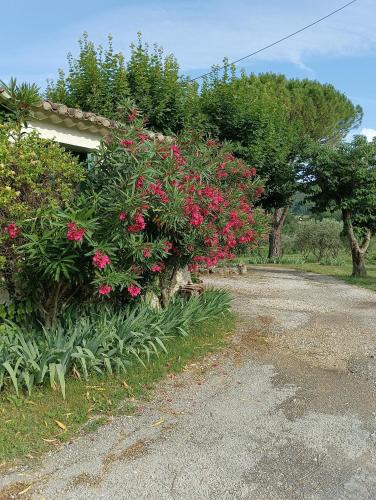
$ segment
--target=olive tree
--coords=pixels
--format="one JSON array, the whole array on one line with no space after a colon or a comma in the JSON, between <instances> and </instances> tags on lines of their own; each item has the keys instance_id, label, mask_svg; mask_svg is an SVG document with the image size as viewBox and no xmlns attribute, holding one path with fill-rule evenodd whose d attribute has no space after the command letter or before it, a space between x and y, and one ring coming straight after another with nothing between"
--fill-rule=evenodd
<instances>
[{"instance_id":1,"label":"olive tree","mask_svg":"<svg viewBox=\"0 0 376 500\"><path fill-rule=\"evenodd\" d=\"M334 210L341 210L345 233L348 239L351 251L353 268L352 276L366 276L364 257L376 228L376 139L369 143L365 136L355 136L352 142L344 142L334 146L329 144L313 146L303 168L307 188L310 193L310 199L314 202L316 211Z\"/></svg>"}]
</instances>

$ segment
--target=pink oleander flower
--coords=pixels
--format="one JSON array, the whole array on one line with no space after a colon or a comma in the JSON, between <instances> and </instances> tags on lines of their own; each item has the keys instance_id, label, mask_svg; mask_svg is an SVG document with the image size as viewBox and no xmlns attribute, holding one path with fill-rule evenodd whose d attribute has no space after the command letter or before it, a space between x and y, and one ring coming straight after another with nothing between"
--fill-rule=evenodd
<instances>
[{"instance_id":1,"label":"pink oleander flower","mask_svg":"<svg viewBox=\"0 0 376 500\"><path fill-rule=\"evenodd\" d=\"M137 297L141 292L141 288L135 285L129 285L127 289L129 293L132 297Z\"/></svg>"},{"instance_id":2,"label":"pink oleander flower","mask_svg":"<svg viewBox=\"0 0 376 500\"><path fill-rule=\"evenodd\" d=\"M171 242L167 241L164 244L164 249L163 247L164 252L168 252L173 248L173 244Z\"/></svg>"},{"instance_id":3,"label":"pink oleander flower","mask_svg":"<svg viewBox=\"0 0 376 500\"><path fill-rule=\"evenodd\" d=\"M14 223L9 223L4 229L5 232L7 232L10 239L14 239L19 235L21 231L19 227Z\"/></svg>"},{"instance_id":4,"label":"pink oleander flower","mask_svg":"<svg viewBox=\"0 0 376 500\"><path fill-rule=\"evenodd\" d=\"M139 117L139 111L137 109L133 109L132 111L131 109L128 115L128 118L131 122L135 120L135 119Z\"/></svg>"},{"instance_id":5,"label":"pink oleander flower","mask_svg":"<svg viewBox=\"0 0 376 500\"><path fill-rule=\"evenodd\" d=\"M83 239L85 233L85 229L83 228L79 228L75 222L69 222L71 223L67 223L68 230L66 234L67 239L71 241L76 241L81 242Z\"/></svg>"},{"instance_id":6,"label":"pink oleander flower","mask_svg":"<svg viewBox=\"0 0 376 500\"><path fill-rule=\"evenodd\" d=\"M164 268L164 265L161 263L156 263L151 266L151 271L155 273L161 272Z\"/></svg>"},{"instance_id":7,"label":"pink oleander flower","mask_svg":"<svg viewBox=\"0 0 376 500\"><path fill-rule=\"evenodd\" d=\"M135 184L135 188L138 190L142 188L144 186L145 176L142 175L138 177Z\"/></svg>"},{"instance_id":8,"label":"pink oleander flower","mask_svg":"<svg viewBox=\"0 0 376 500\"><path fill-rule=\"evenodd\" d=\"M143 256L146 258L150 258L152 254L151 250L148 248L144 248L143 251Z\"/></svg>"},{"instance_id":9,"label":"pink oleander flower","mask_svg":"<svg viewBox=\"0 0 376 500\"><path fill-rule=\"evenodd\" d=\"M149 189L152 193L160 198L163 203L168 203L169 201L169 199L167 195L163 189L160 182L158 180L156 183L152 184L150 184Z\"/></svg>"},{"instance_id":10,"label":"pink oleander flower","mask_svg":"<svg viewBox=\"0 0 376 500\"><path fill-rule=\"evenodd\" d=\"M94 255L92 260L94 266L100 269L104 269L106 266L106 265L110 264L110 259L107 255L103 253L99 250L97 250Z\"/></svg>"},{"instance_id":11,"label":"pink oleander flower","mask_svg":"<svg viewBox=\"0 0 376 500\"><path fill-rule=\"evenodd\" d=\"M144 218L142 214L136 214L134 217L134 224L128 226L128 231L132 233L141 231L141 230L145 229L146 225Z\"/></svg>"},{"instance_id":12,"label":"pink oleander flower","mask_svg":"<svg viewBox=\"0 0 376 500\"><path fill-rule=\"evenodd\" d=\"M125 211L121 211L119 214L119 220L122 221L126 220L126 217L127 215Z\"/></svg>"},{"instance_id":13,"label":"pink oleander flower","mask_svg":"<svg viewBox=\"0 0 376 500\"><path fill-rule=\"evenodd\" d=\"M120 140L119 144L123 147L128 150L131 150L135 144L134 141L127 139L122 139L124 140Z\"/></svg>"},{"instance_id":14,"label":"pink oleander flower","mask_svg":"<svg viewBox=\"0 0 376 500\"><path fill-rule=\"evenodd\" d=\"M188 265L188 271L191 272L197 272L199 268L199 265L196 263L192 263Z\"/></svg>"},{"instance_id":15,"label":"pink oleander flower","mask_svg":"<svg viewBox=\"0 0 376 500\"><path fill-rule=\"evenodd\" d=\"M139 133L138 132L137 136L140 141L140 142L144 142L150 140L150 138L147 134Z\"/></svg>"},{"instance_id":16,"label":"pink oleander flower","mask_svg":"<svg viewBox=\"0 0 376 500\"><path fill-rule=\"evenodd\" d=\"M112 290L112 287L109 285L105 284L100 286L99 285L98 291L99 295L105 296L109 294Z\"/></svg>"}]
</instances>

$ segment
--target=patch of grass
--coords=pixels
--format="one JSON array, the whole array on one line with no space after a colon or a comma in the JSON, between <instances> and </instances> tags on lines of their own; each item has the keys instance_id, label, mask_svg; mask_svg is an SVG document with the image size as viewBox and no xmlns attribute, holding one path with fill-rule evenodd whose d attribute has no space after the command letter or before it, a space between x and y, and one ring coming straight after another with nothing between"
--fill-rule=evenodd
<instances>
[{"instance_id":1,"label":"patch of grass","mask_svg":"<svg viewBox=\"0 0 376 500\"><path fill-rule=\"evenodd\" d=\"M358 286L376 291L376 264L366 264L368 276L363 278L351 277L352 268L351 264L345 263L340 266L330 265L323 265L315 263L306 263L297 265L295 263L292 267L298 270L336 277L349 284Z\"/></svg>"},{"instance_id":2,"label":"patch of grass","mask_svg":"<svg viewBox=\"0 0 376 500\"><path fill-rule=\"evenodd\" d=\"M67 399L63 400L60 392L54 391L47 387L34 389L31 397L21 397L8 393L0 395L0 465L8 465L10 460L27 457L31 458L73 438L78 433L83 430L93 431L108 420L113 415L130 414L137 409L138 399L150 398L156 383L169 373L181 371L187 363L225 346L230 332L234 329L234 317L230 312L215 320L205 321L190 331L188 336L174 338L167 342L168 353L163 352L144 367L139 364L130 367L126 375L120 377L116 376L91 377L89 381L68 379L66 386Z\"/></svg>"}]
</instances>

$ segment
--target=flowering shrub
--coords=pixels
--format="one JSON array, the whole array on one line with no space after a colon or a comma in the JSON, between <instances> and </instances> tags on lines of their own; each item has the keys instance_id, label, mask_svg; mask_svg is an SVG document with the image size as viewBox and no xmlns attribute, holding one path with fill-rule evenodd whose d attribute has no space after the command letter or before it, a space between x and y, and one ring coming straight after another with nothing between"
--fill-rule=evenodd
<instances>
[{"instance_id":1,"label":"flowering shrub","mask_svg":"<svg viewBox=\"0 0 376 500\"><path fill-rule=\"evenodd\" d=\"M187 265L190 271L196 271L200 267L210 268L222 260L229 259L257 245L264 232L265 222L264 215L252 205L262 193L262 188L255 169L236 157L225 147L212 140L204 142L192 132L177 138L152 139L143 128L137 113L131 110L132 124L122 136L116 134L107 139L88 177L88 186L96 192L94 212L99 228L93 232L99 248L108 248L110 263L102 268L96 264L95 286L110 286L109 295L123 291L131 297L139 296L147 287L154 285L157 277L162 288L168 287L176 270Z\"/></svg>"},{"instance_id":2,"label":"flowering shrub","mask_svg":"<svg viewBox=\"0 0 376 500\"><path fill-rule=\"evenodd\" d=\"M19 294L15 287L19 269L18 258L16 248L24 242L22 231L26 219L30 220L38 214L64 206L72 197L80 182L84 177L84 171L79 162L57 144L40 138L35 131L28 134L22 132L20 123L12 121L5 124L0 125L0 257L2 276L9 291L18 298ZM69 229L72 239L79 238L81 233L73 227Z\"/></svg>"},{"instance_id":3,"label":"flowering shrub","mask_svg":"<svg viewBox=\"0 0 376 500\"><path fill-rule=\"evenodd\" d=\"M60 308L75 300L90 300L94 297L111 299L119 304L140 296L150 287L161 294L162 299L168 298L168 290L177 270L185 266L194 272L201 266L209 268L257 245L264 232L265 221L263 213L252 206L262 189L254 167L250 167L214 141L204 142L192 133L178 138L152 139L142 127L142 122L131 109L132 122L124 133L107 138L87 176L82 192L67 209L43 214L32 222L21 218L16 223L9 221L5 230L9 238L16 238L22 230L22 245L18 246L20 272L26 289L32 289L36 300L41 301L41 311L49 311L48 316L55 318Z\"/></svg>"}]
</instances>

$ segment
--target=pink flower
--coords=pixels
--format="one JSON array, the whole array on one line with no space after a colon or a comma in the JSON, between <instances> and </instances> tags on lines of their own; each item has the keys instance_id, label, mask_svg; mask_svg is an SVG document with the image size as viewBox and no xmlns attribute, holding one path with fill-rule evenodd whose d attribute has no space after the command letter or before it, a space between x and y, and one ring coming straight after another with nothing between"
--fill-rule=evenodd
<instances>
[{"instance_id":1,"label":"pink flower","mask_svg":"<svg viewBox=\"0 0 376 500\"><path fill-rule=\"evenodd\" d=\"M204 219L203 216L199 213L193 213L189 222L193 227L196 227L201 225Z\"/></svg>"},{"instance_id":2,"label":"pink flower","mask_svg":"<svg viewBox=\"0 0 376 500\"><path fill-rule=\"evenodd\" d=\"M127 139L122 139L119 144L125 148L125 149L130 150L132 149L135 143L134 142L134 141Z\"/></svg>"},{"instance_id":3,"label":"pink flower","mask_svg":"<svg viewBox=\"0 0 376 500\"><path fill-rule=\"evenodd\" d=\"M148 248L144 248L143 252L143 256L146 258L150 258L152 254L150 249Z\"/></svg>"},{"instance_id":4,"label":"pink flower","mask_svg":"<svg viewBox=\"0 0 376 500\"><path fill-rule=\"evenodd\" d=\"M150 137L148 135L140 133L138 133L137 136L140 141L140 142L144 142L150 140Z\"/></svg>"},{"instance_id":5,"label":"pink flower","mask_svg":"<svg viewBox=\"0 0 376 500\"><path fill-rule=\"evenodd\" d=\"M126 212L122 211L119 214L119 219L120 221L124 221L125 220L127 215Z\"/></svg>"},{"instance_id":6,"label":"pink flower","mask_svg":"<svg viewBox=\"0 0 376 500\"><path fill-rule=\"evenodd\" d=\"M156 263L151 266L151 271L155 273L161 272L164 268L164 264L162 263Z\"/></svg>"},{"instance_id":7,"label":"pink flower","mask_svg":"<svg viewBox=\"0 0 376 500\"><path fill-rule=\"evenodd\" d=\"M135 120L135 119L139 117L139 111L136 109L130 110L130 113L128 114L128 118L131 122Z\"/></svg>"},{"instance_id":8,"label":"pink flower","mask_svg":"<svg viewBox=\"0 0 376 500\"><path fill-rule=\"evenodd\" d=\"M191 272L197 272L199 268L199 265L197 263L193 263L188 265L188 271Z\"/></svg>"},{"instance_id":9,"label":"pink flower","mask_svg":"<svg viewBox=\"0 0 376 500\"><path fill-rule=\"evenodd\" d=\"M98 269L103 269L107 266L106 265L110 264L110 260L108 256L100 251L101 250L97 250L94 255L92 261L93 259L93 264L94 266L100 268Z\"/></svg>"},{"instance_id":10,"label":"pink flower","mask_svg":"<svg viewBox=\"0 0 376 500\"><path fill-rule=\"evenodd\" d=\"M107 295L112 291L112 287L110 285L106 284L102 285L98 288L98 293L103 296Z\"/></svg>"},{"instance_id":11,"label":"pink flower","mask_svg":"<svg viewBox=\"0 0 376 500\"><path fill-rule=\"evenodd\" d=\"M10 239L14 239L20 234L21 230L17 226L15 223L12 223L8 225L3 229L8 233Z\"/></svg>"},{"instance_id":12,"label":"pink flower","mask_svg":"<svg viewBox=\"0 0 376 500\"><path fill-rule=\"evenodd\" d=\"M144 184L145 178L145 176L139 176L136 181L135 186L135 187L137 190L142 188Z\"/></svg>"},{"instance_id":13,"label":"pink flower","mask_svg":"<svg viewBox=\"0 0 376 500\"><path fill-rule=\"evenodd\" d=\"M141 292L141 288L135 285L129 285L127 289L129 293L132 297L137 297Z\"/></svg>"},{"instance_id":14,"label":"pink flower","mask_svg":"<svg viewBox=\"0 0 376 500\"><path fill-rule=\"evenodd\" d=\"M134 224L128 226L128 231L131 232L138 232L144 229L145 229L146 225L144 218L142 214L136 214L134 217Z\"/></svg>"},{"instance_id":15,"label":"pink flower","mask_svg":"<svg viewBox=\"0 0 376 500\"><path fill-rule=\"evenodd\" d=\"M75 222L69 222L71 223L67 223L68 230L66 234L67 239L71 241L76 241L81 242L83 239L85 233L85 229L83 228L79 228Z\"/></svg>"},{"instance_id":16,"label":"pink flower","mask_svg":"<svg viewBox=\"0 0 376 500\"><path fill-rule=\"evenodd\" d=\"M167 241L164 244L164 249L163 247L164 252L168 252L173 248L173 244L171 242Z\"/></svg>"},{"instance_id":17,"label":"pink flower","mask_svg":"<svg viewBox=\"0 0 376 500\"><path fill-rule=\"evenodd\" d=\"M150 184L149 188L152 193L160 198L163 203L168 203L169 199L167 195L163 189L160 182L158 181L154 184Z\"/></svg>"}]
</instances>

